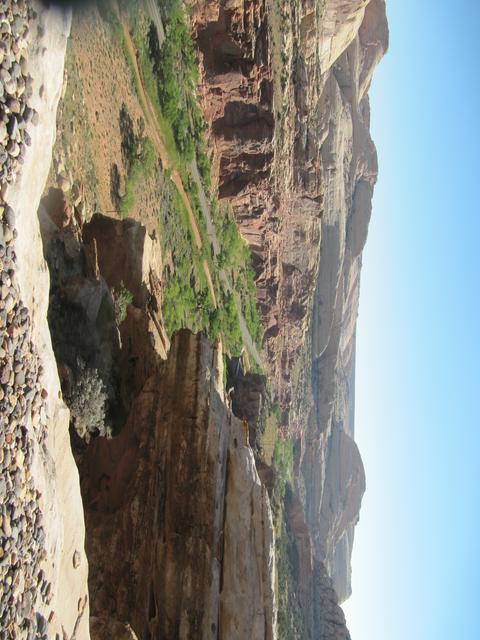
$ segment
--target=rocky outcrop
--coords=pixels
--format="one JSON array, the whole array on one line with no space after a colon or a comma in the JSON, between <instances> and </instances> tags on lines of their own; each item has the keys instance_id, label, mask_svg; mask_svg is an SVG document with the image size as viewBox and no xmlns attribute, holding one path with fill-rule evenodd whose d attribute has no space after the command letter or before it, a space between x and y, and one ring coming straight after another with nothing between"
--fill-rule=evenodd
<instances>
[{"instance_id":1,"label":"rocky outcrop","mask_svg":"<svg viewBox=\"0 0 480 640\"><path fill-rule=\"evenodd\" d=\"M272 68L269 16L267 2L238 2L194 3L194 21L198 44L202 57L205 115L211 127L215 163L218 169L220 198L227 198L232 206L242 234L250 245L257 274L258 302L262 313L269 367L284 404L288 406L290 389L289 378L295 357L307 327L307 315L311 291L318 264L318 244L320 236L320 210L314 196L301 190L274 189L271 180L275 157L275 127L279 126L274 111L274 72ZM298 252L298 242L303 244L304 251Z\"/></svg>"},{"instance_id":2,"label":"rocky outcrop","mask_svg":"<svg viewBox=\"0 0 480 640\"><path fill-rule=\"evenodd\" d=\"M318 48L318 58L320 65L320 71L323 73L327 72L355 38L364 19L365 9L370 0L326 0L321 10L317 12L318 28L318 34L315 39L315 44ZM308 22L309 16L307 11L303 21ZM311 11L315 10L315 3L311 2Z\"/></svg>"},{"instance_id":3,"label":"rocky outcrop","mask_svg":"<svg viewBox=\"0 0 480 640\"><path fill-rule=\"evenodd\" d=\"M93 613L96 623L92 638L111 638L115 624L128 622L134 633L143 638L275 638L274 558L273 529L268 495L257 474L252 450L245 445L241 422L230 413L223 400L221 351L212 349L205 337L182 332L174 338L166 363L158 356L152 359L133 401L129 419L120 436L111 440L98 439L83 453L80 465L87 526L87 550L91 565L90 586ZM132 359L145 347L145 333L128 336Z\"/></svg>"},{"instance_id":4,"label":"rocky outcrop","mask_svg":"<svg viewBox=\"0 0 480 640\"><path fill-rule=\"evenodd\" d=\"M3 403L14 391L17 408L1 426L3 461L9 460L8 477L1 489L3 539L2 558L8 561L10 576L5 577L1 591L8 599L2 606L0 625L5 637L12 638L70 636L80 639L88 639L87 561L84 552L84 524L77 470L71 453L68 432L69 414L61 398L58 375L47 324L48 274L42 253L42 245L36 213L49 168L54 137L56 109L63 81L63 63L69 27L69 15L35 2L36 17L29 23L28 49L12 44L20 27L18 19L25 3L7 3L14 14L10 30L2 23L2 114L5 107L6 92L10 95L8 108L16 120L16 131L10 116L8 133L11 137L7 150L12 158L21 158L21 171L2 194L11 209L8 234L4 225L1 239L2 263L8 270L8 277L15 292L12 308L2 305L7 314L8 331L2 334L4 354L14 373L14 386L2 379ZM28 114L12 102L14 85L28 100ZM13 51L15 68L8 77L6 59ZM8 178L15 164L2 162L3 177ZM31 74L33 79L23 84L19 71ZM19 500L18 505L11 502L13 493ZM9 287L3 272L2 284ZM7 371L2 360L2 372Z\"/></svg>"},{"instance_id":5,"label":"rocky outcrop","mask_svg":"<svg viewBox=\"0 0 480 640\"><path fill-rule=\"evenodd\" d=\"M293 541L296 570L294 577L295 582L293 586L298 594L302 615L303 630L302 639L309 640L350 640L350 635L348 631L344 614L338 603L338 597L327 569L322 561L317 557L315 547L312 543L310 529L305 520L303 505L296 495L288 495L286 503L286 522L289 535Z\"/></svg>"},{"instance_id":6,"label":"rocky outcrop","mask_svg":"<svg viewBox=\"0 0 480 640\"><path fill-rule=\"evenodd\" d=\"M240 371L234 372L229 375L229 382L232 386L230 391L231 397L231 404L233 413L242 420L246 420L248 425L250 445L257 451L264 430L269 411L270 402L268 396L265 376L251 372L244 373ZM239 365L234 365L234 370Z\"/></svg>"},{"instance_id":7,"label":"rocky outcrop","mask_svg":"<svg viewBox=\"0 0 480 640\"><path fill-rule=\"evenodd\" d=\"M239 446L235 446L235 437L230 447L227 462L227 484L225 500L225 511L222 586L220 598L220 609L219 638L261 638L267 640L276 639L275 581L275 567L274 538L270 505L265 488L258 477L252 451L239 440ZM233 435L240 437L240 423L236 423Z\"/></svg>"},{"instance_id":8,"label":"rocky outcrop","mask_svg":"<svg viewBox=\"0 0 480 640\"><path fill-rule=\"evenodd\" d=\"M350 640L350 635L346 626L346 622L344 614L338 603L338 598L331 580L324 566L318 561L314 561L314 596L313 600L314 612L315 626L313 634L313 640Z\"/></svg>"},{"instance_id":9,"label":"rocky outcrop","mask_svg":"<svg viewBox=\"0 0 480 640\"><path fill-rule=\"evenodd\" d=\"M154 234L148 235L146 227L131 219L117 220L96 213L83 228L83 239L87 247L95 243L99 271L112 289L123 284L133 295L136 306L144 305L153 294L152 287L152 278L158 278L162 271L162 258L159 239ZM115 246L115 251L110 250L113 242Z\"/></svg>"},{"instance_id":10,"label":"rocky outcrop","mask_svg":"<svg viewBox=\"0 0 480 640\"><path fill-rule=\"evenodd\" d=\"M226 406L223 384L223 359L221 346L214 350L206 337L183 332L176 336L171 347L163 331L161 314L160 251L155 235L149 236L144 226L132 220L119 221L97 214L80 230L74 217L57 216L52 191L42 202L42 230L52 279L50 323L55 350L62 368L75 366L63 354L79 356L105 376L115 359L121 398L114 402L118 413L120 403L129 412L125 425L117 425L118 436L112 439L94 438L88 446L76 442L75 450L80 470L87 526L87 550L91 568L89 584L93 610L91 638L133 637L276 638L275 573L273 527L268 494L256 470L253 452L246 443L242 424ZM120 342L111 334L111 290L123 282L134 295L125 319L120 324ZM56 300L75 309L76 316L66 324L74 324L85 337L73 335L64 321L59 331L55 317Z\"/></svg>"},{"instance_id":11,"label":"rocky outcrop","mask_svg":"<svg viewBox=\"0 0 480 640\"><path fill-rule=\"evenodd\" d=\"M332 170L325 175L326 184L319 274L315 293L311 327L312 395L314 404L305 436L308 444L301 468L305 480L307 515L312 530L318 532L315 541L319 557L325 561L341 602L350 595L350 558L353 534L365 485L363 469L357 449L349 437L353 435L353 408L351 400L354 390L355 331L358 306L362 250L366 240L371 210L371 199L377 172L376 154L368 132L369 123L368 88L373 68L387 46L387 33L384 2L372 2L367 5L361 28L349 46L335 63L329 81L332 85L330 109L344 114L345 125L332 131L322 149L325 160L331 162ZM339 470L347 459L352 466L344 477ZM322 469L318 469L318 459L324 460ZM345 139L345 131L349 131L349 139Z\"/></svg>"},{"instance_id":12,"label":"rocky outcrop","mask_svg":"<svg viewBox=\"0 0 480 640\"><path fill-rule=\"evenodd\" d=\"M370 118L368 92L373 71L389 44L384 0L327 1L323 3L283 3L281 9L263 0L239 0L210 3L193 1L193 22L201 55L205 112L209 123L219 177L220 196L230 201L242 233L252 248L257 276L259 303L265 330L264 344L267 366L283 409L283 419L299 440L299 486L318 558L325 561L341 601L350 594L350 556L353 533L364 488L363 469L353 442L353 398L355 339L362 251L366 240L377 167L376 151L369 135ZM335 466L348 459L355 464L351 474L336 476ZM326 507L332 498L335 508Z\"/></svg>"},{"instance_id":13,"label":"rocky outcrop","mask_svg":"<svg viewBox=\"0 0 480 640\"><path fill-rule=\"evenodd\" d=\"M326 469L318 526L313 529L318 558L325 564L329 574L332 578L340 601L347 599L349 595L350 575L350 559L353 540L353 527L357 523L363 494L365 490L365 476L363 466L357 446L351 437L342 430L337 428L333 432L328 442L328 451L325 463Z\"/></svg>"}]
</instances>

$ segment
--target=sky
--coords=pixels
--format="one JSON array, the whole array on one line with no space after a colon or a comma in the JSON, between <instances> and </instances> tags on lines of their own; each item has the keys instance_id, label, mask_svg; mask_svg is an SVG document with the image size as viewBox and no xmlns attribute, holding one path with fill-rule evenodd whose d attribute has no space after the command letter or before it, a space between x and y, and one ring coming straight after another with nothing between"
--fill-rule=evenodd
<instances>
[{"instance_id":1,"label":"sky","mask_svg":"<svg viewBox=\"0 0 480 640\"><path fill-rule=\"evenodd\" d=\"M479 341L480 169L479 92L480 84L480 2L465 0L387 0L391 48L374 75L371 93L372 135L378 150L380 174L374 198L372 220L364 253L357 340L356 397L356 437L366 468L367 485L353 551L353 595L344 607L352 640L473 640L480 637L477 615L480 592L480 354Z\"/></svg>"}]
</instances>

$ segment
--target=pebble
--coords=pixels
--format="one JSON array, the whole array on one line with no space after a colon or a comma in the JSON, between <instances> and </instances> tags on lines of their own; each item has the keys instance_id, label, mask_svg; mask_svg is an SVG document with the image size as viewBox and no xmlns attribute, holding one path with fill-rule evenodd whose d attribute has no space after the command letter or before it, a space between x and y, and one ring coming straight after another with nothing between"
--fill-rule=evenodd
<instances>
[{"instance_id":1,"label":"pebble","mask_svg":"<svg viewBox=\"0 0 480 640\"><path fill-rule=\"evenodd\" d=\"M6 205L4 212L4 219L9 228L13 230L15 225L15 215L13 210L11 206ZM7 275L6 280L10 281Z\"/></svg>"},{"instance_id":2,"label":"pebble","mask_svg":"<svg viewBox=\"0 0 480 640\"><path fill-rule=\"evenodd\" d=\"M41 569L42 563L46 558L45 537L42 514L39 507L40 493L34 485L31 469L35 449L43 446L47 432L45 401L47 394L42 392L40 362L30 340L30 321L28 309L22 304L16 276L15 240L17 236L15 214L12 208L4 203L8 185L14 183L25 159L27 147L31 144L29 129L38 123L38 114L28 103L33 94L33 81L28 72L28 9L25 0L0 0L0 426L0 563L0 640L37 640L50 637L48 621L39 611L40 606L44 612L52 596L52 586Z\"/></svg>"},{"instance_id":3,"label":"pebble","mask_svg":"<svg viewBox=\"0 0 480 640\"><path fill-rule=\"evenodd\" d=\"M38 114L27 104L33 94L32 79L27 70L28 65L26 55L28 44L26 37L28 33L28 22L27 7L26 3L14 1L7 3L5 10L0 4L0 160L0 188L3 195L5 184L14 182L24 160L23 144L26 137L28 124L38 121Z\"/></svg>"}]
</instances>

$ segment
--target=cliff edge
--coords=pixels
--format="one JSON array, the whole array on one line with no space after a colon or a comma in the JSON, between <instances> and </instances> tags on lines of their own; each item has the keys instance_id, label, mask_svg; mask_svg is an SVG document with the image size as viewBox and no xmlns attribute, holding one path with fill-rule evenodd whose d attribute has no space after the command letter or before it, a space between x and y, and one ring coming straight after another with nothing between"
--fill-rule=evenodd
<instances>
[{"instance_id":1,"label":"cliff edge","mask_svg":"<svg viewBox=\"0 0 480 640\"><path fill-rule=\"evenodd\" d=\"M2 143L2 182L0 244L2 291L0 307L1 362L1 502L2 538L1 569L4 581L1 592L1 627L8 638L52 638L56 635L84 639L89 637L89 610L87 580L88 565L84 550L84 521L77 469L71 451L68 431L69 413L61 397L59 380L47 322L49 275L44 259L37 210L50 167L56 127L56 110L62 87L64 57L70 25L70 14L57 9L46 9L42 4L2 3L11 6L2 9L2 113L7 115L7 138Z\"/></svg>"}]
</instances>

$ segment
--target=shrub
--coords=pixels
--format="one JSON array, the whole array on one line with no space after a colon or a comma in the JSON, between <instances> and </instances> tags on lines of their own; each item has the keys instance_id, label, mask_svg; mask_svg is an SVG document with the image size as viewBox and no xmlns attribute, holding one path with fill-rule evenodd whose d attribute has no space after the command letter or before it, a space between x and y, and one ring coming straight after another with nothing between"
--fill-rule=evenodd
<instances>
[{"instance_id":1,"label":"shrub","mask_svg":"<svg viewBox=\"0 0 480 640\"><path fill-rule=\"evenodd\" d=\"M129 215L135 203L135 192L139 184L142 179L147 179L151 177L155 169L157 161L157 156L153 144L149 138L144 138L141 142L142 146L142 150L139 156L133 158L131 165L128 171L125 192L125 194L120 203L120 214L123 220Z\"/></svg>"},{"instance_id":2,"label":"shrub","mask_svg":"<svg viewBox=\"0 0 480 640\"><path fill-rule=\"evenodd\" d=\"M88 443L93 434L107 437L111 437L111 429L105 424L107 393L104 384L99 375L98 370L87 367L84 361L79 358L75 380L69 394L65 399L70 409L73 425L78 435Z\"/></svg>"},{"instance_id":3,"label":"shrub","mask_svg":"<svg viewBox=\"0 0 480 640\"><path fill-rule=\"evenodd\" d=\"M133 295L124 285L122 281L119 287L113 288L112 294L114 299L114 303L115 317L117 325L119 325L125 320L127 313L127 309L129 305L133 302Z\"/></svg>"},{"instance_id":4,"label":"shrub","mask_svg":"<svg viewBox=\"0 0 480 640\"><path fill-rule=\"evenodd\" d=\"M294 452L294 442L292 438L288 438L284 440L278 439L275 444L273 458L273 465L277 473L277 485L276 489L279 500L283 502L288 483L289 485L293 480Z\"/></svg>"},{"instance_id":5,"label":"shrub","mask_svg":"<svg viewBox=\"0 0 480 640\"><path fill-rule=\"evenodd\" d=\"M223 307L220 311L221 325L227 351L233 356L239 357L242 353L243 347L243 341L239 323L239 319L236 305L234 295L230 293L224 294Z\"/></svg>"}]
</instances>

